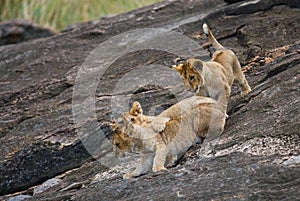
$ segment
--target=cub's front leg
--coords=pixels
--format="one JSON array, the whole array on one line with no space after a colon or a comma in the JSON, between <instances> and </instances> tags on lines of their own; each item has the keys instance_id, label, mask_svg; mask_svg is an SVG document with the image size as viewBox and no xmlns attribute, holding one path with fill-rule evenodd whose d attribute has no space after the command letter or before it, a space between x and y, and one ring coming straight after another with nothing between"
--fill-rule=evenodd
<instances>
[{"instance_id":1,"label":"cub's front leg","mask_svg":"<svg viewBox=\"0 0 300 201\"><path fill-rule=\"evenodd\" d=\"M133 172L124 174L123 177L123 179L127 179L139 176L146 173L151 169L153 162L154 154L152 153L150 154L142 154L142 160L140 164L138 164L138 165Z\"/></svg>"},{"instance_id":2,"label":"cub's front leg","mask_svg":"<svg viewBox=\"0 0 300 201\"><path fill-rule=\"evenodd\" d=\"M165 166L164 165L166 161L167 152L167 148L165 144L157 144L155 148L155 155L153 163L152 171L155 172L161 171L162 170L166 170Z\"/></svg>"}]
</instances>

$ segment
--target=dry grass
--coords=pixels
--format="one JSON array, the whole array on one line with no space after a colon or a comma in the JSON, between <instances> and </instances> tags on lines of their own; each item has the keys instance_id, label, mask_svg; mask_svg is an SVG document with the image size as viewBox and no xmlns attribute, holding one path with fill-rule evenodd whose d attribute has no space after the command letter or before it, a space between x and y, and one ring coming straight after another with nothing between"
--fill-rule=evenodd
<instances>
[{"instance_id":1,"label":"dry grass","mask_svg":"<svg viewBox=\"0 0 300 201\"><path fill-rule=\"evenodd\" d=\"M64 28L69 25L90 20L100 19L103 16L110 14L116 14L124 12L148 5L161 1L162 0L0 0L0 21L4 21L10 19L21 18L30 20L37 24L55 29L60 30Z\"/></svg>"}]
</instances>

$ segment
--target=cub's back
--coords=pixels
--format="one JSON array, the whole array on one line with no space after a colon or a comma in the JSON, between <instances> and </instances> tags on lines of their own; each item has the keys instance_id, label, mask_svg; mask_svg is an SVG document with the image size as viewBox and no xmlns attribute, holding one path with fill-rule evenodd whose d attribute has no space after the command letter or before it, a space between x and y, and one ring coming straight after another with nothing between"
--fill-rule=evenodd
<instances>
[{"instance_id":1,"label":"cub's back","mask_svg":"<svg viewBox=\"0 0 300 201\"><path fill-rule=\"evenodd\" d=\"M201 107L201 104L212 104L217 106L219 104L213 99L208 97L196 96L192 96L192 97L185 99L175 104L169 108L164 111L160 114L157 116L164 117L168 117L172 119L179 119L191 110L197 107Z\"/></svg>"},{"instance_id":2,"label":"cub's back","mask_svg":"<svg viewBox=\"0 0 300 201\"><path fill-rule=\"evenodd\" d=\"M205 137L207 132L210 130L216 130L214 127L220 128L224 126L224 122L225 116L224 109L216 101L211 98L198 96L194 96L179 102L166 110L159 115L161 117L167 117L172 119L166 124L166 128L162 134L162 136L167 144L169 143L173 146L174 152L188 146L192 145L195 141L197 136Z\"/></svg>"}]
</instances>

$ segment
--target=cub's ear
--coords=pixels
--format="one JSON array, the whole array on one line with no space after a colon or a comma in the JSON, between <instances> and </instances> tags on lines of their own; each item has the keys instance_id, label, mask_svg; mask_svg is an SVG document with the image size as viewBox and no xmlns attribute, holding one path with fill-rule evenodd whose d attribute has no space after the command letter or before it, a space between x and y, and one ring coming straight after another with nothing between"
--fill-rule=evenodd
<instances>
[{"instance_id":1,"label":"cub's ear","mask_svg":"<svg viewBox=\"0 0 300 201\"><path fill-rule=\"evenodd\" d=\"M152 119L151 126L154 132L158 133L163 131L165 129L166 125L166 124L170 119L171 118L161 117L153 117Z\"/></svg>"},{"instance_id":2,"label":"cub's ear","mask_svg":"<svg viewBox=\"0 0 300 201\"><path fill-rule=\"evenodd\" d=\"M132 115L136 116L142 114L143 114L143 110L139 102L137 101L136 100L133 104L131 109L130 110L129 114Z\"/></svg>"},{"instance_id":3,"label":"cub's ear","mask_svg":"<svg viewBox=\"0 0 300 201\"><path fill-rule=\"evenodd\" d=\"M182 64L187 60L185 59L180 57L178 58L177 58L173 60L173 64L175 64L175 66L181 64Z\"/></svg>"},{"instance_id":4,"label":"cub's ear","mask_svg":"<svg viewBox=\"0 0 300 201\"><path fill-rule=\"evenodd\" d=\"M111 121L108 126L114 131L116 130L118 126L115 119L113 121L112 119L112 123Z\"/></svg>"},{"instance_id":5,"label":"cub's ear","mask_svg":"<svg viewBox=\"0 0 300 201\"><path fill-rule=\"evenodd\" d=\"M172 65L172 68L181 74L181 73L183 70L183 64L178 64L180 65Z\"/></svg>"},{"instance_id":6,"label":"cub's ear","mask_svg":"<svg viewBox=\"0 0 300 201\"><path fill-rule=\"evenodd\" d=\"M200 60L195 60L193 64L194 68L199 71L202 71L203 69L203 62Z\"/></svg>"}]
</instances>

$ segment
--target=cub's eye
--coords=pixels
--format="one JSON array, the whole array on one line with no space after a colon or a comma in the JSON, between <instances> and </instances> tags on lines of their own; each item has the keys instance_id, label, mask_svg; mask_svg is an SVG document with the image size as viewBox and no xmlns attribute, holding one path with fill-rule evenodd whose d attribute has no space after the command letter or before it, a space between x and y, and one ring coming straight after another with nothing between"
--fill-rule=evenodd
<instances>
[{"instance_id":1,"label":"cub's eye","mask_svg":"<svg viewBox=\"0 0 300 201\"><path fill-rule=\"evenodd\" d=\"M194 79L194 75L191 75L189 78L190 81L193 81Z\"/></svg>"},{"instance_id":2,"label":"cub's eye","mask_svg":"<svg viewBox=\"0 0 300 201\"><path fill-rule=\"evenodd\" d=\"M135 120L134 118L133 118L131 118L131 122L133 122L134 124Z\"/></svg>"}]
</instances>

